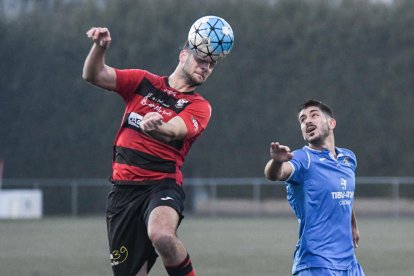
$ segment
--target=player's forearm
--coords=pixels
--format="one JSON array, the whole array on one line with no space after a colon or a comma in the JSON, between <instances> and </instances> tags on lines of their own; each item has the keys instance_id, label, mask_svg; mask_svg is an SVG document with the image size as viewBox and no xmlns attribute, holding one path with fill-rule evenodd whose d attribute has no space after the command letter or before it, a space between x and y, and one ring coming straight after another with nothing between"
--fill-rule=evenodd
<instances>
[{"instance_id":1,"label":"player's forearm","mask_svg":"<svg viewBox=\"0 0 414 276\"><path fill-rule=\"evenodd\" d=\"M359 244L360 236L355 213L354 209L352 209L351 221L352 229L352 234L354 246L356 248L358 248Z\"/></svg>"},{"instance_id":2,"label":"player's forearm","mask_svg":"<svg viewBox=\"0 0 414 276\"><path fill-rule=\"evenodd\" d=\"M266 178L269 180L275 181L276 180L280 180L282 176L282 168L283 162L277 162L272 159L270 160L269 160L265 167L264 173Z\"/></svg>"},{"instance_id":3,"label":"player's forearm","mask_svg":"<svg viewBox=\"0 0 414 276\"><path fill-rule=\"evenodd\" d=\"M163 122L158 128L150 131L145 132L146 134L155 139L159 141L167 143L173 141L178 140L182 140L185 136L186 134L186 130L182 129L171 123L165 123Z\"/></svg>"},{"instance_id":4,"label":"player's forearm","mask_svg":"<svg viewBox=\"0 0 414 276\"><path fill-rule=\"evenodd\" d=\"M187 128L185 123L181 117L177 116L171 119L167 122L164 122L162 117L159 113L155 112L150 112L145 115L140 123L141 130L149 136L153 138L162 142L170 142L176 140L182 140L187 134Z\"/></svg>"},{"instance_id":5,"label":"player's forearm","mask_svg":"<svg viewBox=\"0 0 414 276\"><path fill-rule=\"evenodd\" d=\"M352 209L352 213L351 220L352 227L356 229L357 227L357 221L354 209Z\"/></svg>"}]
</instances>

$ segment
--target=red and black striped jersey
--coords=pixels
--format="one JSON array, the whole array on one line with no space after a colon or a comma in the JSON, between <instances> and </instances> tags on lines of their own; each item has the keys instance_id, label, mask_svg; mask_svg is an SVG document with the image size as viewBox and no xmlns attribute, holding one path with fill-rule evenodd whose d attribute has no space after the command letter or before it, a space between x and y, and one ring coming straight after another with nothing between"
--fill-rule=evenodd
<instances>
[{"instance_id":1,"label":"red and black striped jersey","mask_svg":"<svg viewBox=\"0 0 414 276\"><path fill-rule=\"evenodd\" d=\"M147 71L136 69L120 70L116 69L117 82L115 91L124 99L126 106L122 123L114 141L112 182L118 184L146 184L161 180L173 180L180 186L183 182L183 176L181 170L184 160L192 144L207 126L211 116L211 107L208 101L197 93L182 93L168 86L168 78L155 75ZM157 112L163 116L163 121L167 122L175 116L180 116L184 121L188 131L186 136L183 140L166 143L156 140L143 133L140 129L140 122L145 114L151 112Z\"/></svg>"}]
</instances>

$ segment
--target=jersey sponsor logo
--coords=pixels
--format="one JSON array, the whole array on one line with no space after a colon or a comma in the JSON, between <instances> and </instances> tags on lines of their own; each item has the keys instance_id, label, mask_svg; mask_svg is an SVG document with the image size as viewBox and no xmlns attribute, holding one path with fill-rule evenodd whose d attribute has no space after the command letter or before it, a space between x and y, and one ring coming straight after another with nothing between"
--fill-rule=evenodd
<instances>
[{"instance_id":1,"label":"jersey sponsor logo","mask_svg":"<svg viewBox=\"0 0 414 276\"><path fill-rule=\"evenodd\" d=\"M327 159L323 157L324 158L320 158L318 159L322 162Z\"/></svg>"},{"instance_id":2,"label":"jersey sponsor logo","mask_svg":"<svg viewBox=\"0 0 414 276\"><path fill-rule=\"evenodd\" d=\"M344 199L344 198L348 199L352 199L354 196L354 192L352 191L339 191L337 192L331 192L332 198L333 199Z\"/></svg>"},{"instance_id":3,"label":"jersey sponsor logo","mask_svg":"<svg viewBox=\"0 0 414 276\"><path fill-rule=\"evenodd\" d=\"M340 178L340 186L342 190L343 191L331 192L332 199L337 200L339 200L339 205L351 205L352 201L352 200L354 197L354 191L347 191L347 180L343 178Z\"/></svg>"},{"instance_id":4,"label":"jersey sponsor logo","mask_svg":"<svg viewBox=\"0 0 414 276\"><path fill-rule=\"evenodd\" d=\"M118 265L122 263L127 259L128 255L128 251L126 247L125 246L121 246L118 250L113 250L110 255L110 261L112 266L114 266Z\"/></svg>"},{"instance_id":5,"label":"jersey sponsor logo","mask_svg":"<svg viewBox=\"0 0 414 276\"><path fill-rule=\"evenodd\" d=\"M340 184L343 190L346 190L347 184L347 180L343 178L340 179L341 183L342 184Z\"/></svg>"},{"instance_id":6,"label":"jersey sponsor logo","mask_svg":"<svg viewBox=\"0 0 414 276\"><path fill-rule=\"evenodd\" d=\"M146 78L144 78L141 83L138 87L135 93L142 97L141 104L145 106L152 108L162 115L172 116L172 114L165 114L170 111L177 113L181 112L190 102L189 100L181 99L177 99L177 93L166 88L159 88L155 86L151 81Z\"/></svg>"},{"instance_id":7,"label":"jersey sponsor logo","mask_svg":"<svg viewBox=\"0 0 414 276\"><path fill-rule=\"evenodd\" d=\"M156 96L158 95L153 95L155 94L151 92L147 94L144 98L148 99L163 106L163 107L168 108L170 107L170 104L169 104L164 101L165 100Z\"/></svg>"},{"instance_id":8,"label":"jersey sponsor logo","mask_svg":"<svg viewBox=\"0 0 414 276\"><path fill-rule=\"evenodd\" d=\"M153 93L148 93L141 101L141 105L149 107L162 115L168 116L172 116L172 112L170 111L168 111L162 106L158 103L153 101L151 98L153 95Z\"/></svg>"},{"instance_id":9,"label":"jersey sponsor logo","mask_svg":"<svg viewBox=\"0 0 414 276\"><path fill-rule=\"evenodd\" d=\"M134 112L131 112L129 115L128 120L128 124L135 127L140 128L140 122L141 122L143 118L144 117Z\"/></svg>"}]
</instances>

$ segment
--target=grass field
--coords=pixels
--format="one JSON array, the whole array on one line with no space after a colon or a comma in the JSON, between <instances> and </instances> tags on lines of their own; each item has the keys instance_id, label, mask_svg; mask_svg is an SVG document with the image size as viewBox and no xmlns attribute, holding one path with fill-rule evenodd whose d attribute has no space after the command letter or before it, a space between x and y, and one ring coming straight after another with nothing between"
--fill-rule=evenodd
<instances>
[{"instance_id":1,"label":"grass field","mask_svg":"<svg viewBox=\"0 0 414 276\"><path fill-rule=\"evenodd\" d=\"M57 276L76 275L81 276L112 275L108 260L105 224L103 217L79 218L51 218L39 220L0 220L0 276ZM292 218L210 218L186 217L178 233L189 250L199 275L204 276L234 275L261 276L290 275L291 263L291 256L296 241L297 229L296 221ZM414 219L371 219L360 217L359 224L361 235L360 246L357 250L357 256L367 275L386 276L414 276ZM165 276L161 262L157 261L156 265L150 275Z\"/></svg>"}]
</instances>

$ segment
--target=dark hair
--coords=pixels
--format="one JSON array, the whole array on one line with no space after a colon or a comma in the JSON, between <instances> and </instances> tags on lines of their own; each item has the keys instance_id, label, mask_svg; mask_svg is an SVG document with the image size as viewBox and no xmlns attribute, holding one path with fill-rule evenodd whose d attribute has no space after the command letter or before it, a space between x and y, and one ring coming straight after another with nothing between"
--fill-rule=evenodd
<instances>
[{"instance_id":1,"label":"dark hair","mask_svg":"<svg viewBox=\"0 0 414 276\"><path fill-rule=\"evenodd\" d=\"M180 49L181 50L190 49L189 41L187 40Z\"/></svg>"},{"instance_id":2,"label":"dark hair","mask_svg":"<svg viewBox=\"0 0 414 276\"><path fill-rule=\"evenodd\" d=\"M326 114L332 118L334 118L334 115L332 109L327 105L320 101L312 99L310 99L305 102L298 107L298 113L307 108L313 106L320 108L321 111Z\"/></svg>"}]
</instances>

